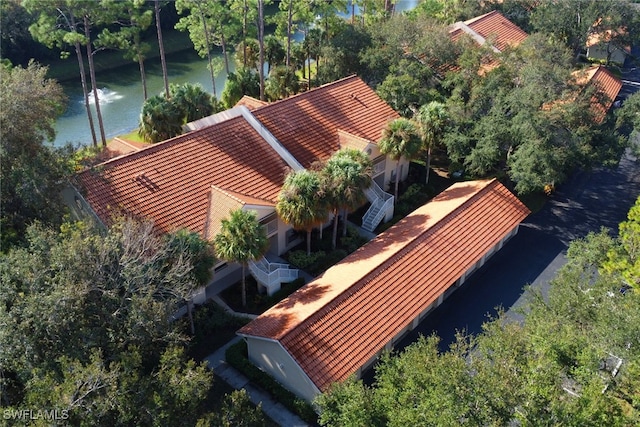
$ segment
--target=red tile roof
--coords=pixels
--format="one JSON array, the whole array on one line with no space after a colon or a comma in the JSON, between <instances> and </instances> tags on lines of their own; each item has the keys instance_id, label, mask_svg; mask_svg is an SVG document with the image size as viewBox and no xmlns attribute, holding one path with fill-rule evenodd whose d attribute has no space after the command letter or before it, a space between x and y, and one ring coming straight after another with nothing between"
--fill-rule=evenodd
<instances>
[{"instance_id":1,"label":"red tile roof","mask_svg":"<svg viewBox=\"0 0 640 427\"><path fill-rule=\"evenodd\" d=\"M518 199L496 180L466 182L455 184L447 190L357 251L238 331L242 335L279 340L319 389L324 391L332 382L344 380L363 366L378 352L527 216L529 211Z\"/></svg>"},{"instance_id":2,"label":"red tile roof","mask_svg":"<svg viewBox=\"0 0 640 427\"><path fill-rule=\"evenodd\" d=\"M237 106L245 106L251 110L253 110L262 106L267 105L268 105L268 102L259 100L259 99L254 98L247 95L245 95L234 105Z\"/></svg>"},{"instance_id":3,"label":"red tile roof","mask_svg":"<svg viewBox=\"0 0 640 427\"><path fill-rule=\"evenodd\" d=\"M575 71L573 75L579 85L587 87L591 85L595 86L595 92L591 99L591 104L596 122L601 123L617 97L622 87L622 82L603 66L599 65L583 70Z\"/></svg>"},{"instance_id":4,"label":"red tile roof","mask_svg":"<svg viewBox=\"0 0 640 427\"><path fill-rule=\"evenodd\" d=\"M485 39L491 39L494 45L499 51L503 51L509 46L516 46L523 42L529 35L506 18L500 12L494 11L488 13L463 22L464 25L480 36ZM454 28L450 33L451 39L456 40L463 34L466 33L462 28Z\"/></svg>"},{"instance_id":5,"label":"red tile roof","mask_svg":"<svg viewBox=\"0 0 640 427\"><path fill-rule=\"evenodd\" d=\"M123 213L151 218L159 230L168 232L181 227L202 234L209 214L209 202L213 185L226 190L269 202L275 202L288 169L287 165L277 154L241 116L212 126L188 133L131 154L111 160L78 174L75 178L75 183L98 216L106 224L110 224L112 215Z\"/></svg>"},{"instance_id":6,"label":"red tile roof","mask_svg":"<svg viewBox=\"0 0 640 427\"><path fill-rule=\"evenodd\" d=\"M258 119L305 168L317 160L325 160L339 149L338 138L338 129L368 140L380 141L382 130L390 121L400 116L390 107L368 86L358 77L352 76L256 109L252 112Z\"/></svg>"}]
</instances>

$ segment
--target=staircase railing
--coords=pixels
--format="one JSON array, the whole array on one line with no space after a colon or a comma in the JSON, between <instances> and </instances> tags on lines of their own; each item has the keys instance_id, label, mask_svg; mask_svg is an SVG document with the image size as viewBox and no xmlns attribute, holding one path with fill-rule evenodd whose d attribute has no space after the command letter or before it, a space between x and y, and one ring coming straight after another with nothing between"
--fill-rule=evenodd
<instances>
[{"instance_id":1,"label":"staircase railing","mask_svg":"<svg viewBox=\"0 0 640 427\"><path fill-rule=\"evenodd\" d=\"M250 271L257 281L267 289L268 295L271 295L280 289L280 283L292 281L298 278L299 271L296 269L292 269L288 264L280 263L271 263L264 257L256 261L249 261L249 267Z\"/></svg>"},{"instance_id":2,"label":"staircase railing","mask_svg":"<svg viewBox=\"0 0 640 427\"><path fill-rule=\"evenodd\" d=\"M369 231L373 231L388 213L393 214L394 200L394 196L381 189L375 181L373 181L371 186L365 190L366 197L372 204L365 214L362 221L363 227Z\"/></svg>"}]
</instances>

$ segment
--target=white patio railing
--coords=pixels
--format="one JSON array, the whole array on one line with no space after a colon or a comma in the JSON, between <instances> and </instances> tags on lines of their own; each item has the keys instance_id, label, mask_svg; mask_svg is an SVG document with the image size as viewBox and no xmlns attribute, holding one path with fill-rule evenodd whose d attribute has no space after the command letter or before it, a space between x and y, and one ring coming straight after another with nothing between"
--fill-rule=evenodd
<instances>
[{"instance_id":1,"label":"white patio railing","mask_svg":"<svg viewBox=\"0 0 640 427\"><path fill-rule=\"evenodd\" d=\"M293 281L298 277L299 271L296 269L292 269L288 264L280 263L271 263L264 257L256 261L249 261L249 270L259 284L265 287L268 295L271 295L280 289L281 283Z\"/></svg>"},{"instance_id":2,"label":"white patio railing","mask_svg":"<svg viewBox=\"0 0 640 427\"><path fill-rule=\"evenodd\" d=\"M373 232L384 218L393 216L394 202L394 196L385 192L373 181L371 186L365 190L367 198L372 204L363 217L362 228L371 232Z\"/></svg>"}]
</instances>

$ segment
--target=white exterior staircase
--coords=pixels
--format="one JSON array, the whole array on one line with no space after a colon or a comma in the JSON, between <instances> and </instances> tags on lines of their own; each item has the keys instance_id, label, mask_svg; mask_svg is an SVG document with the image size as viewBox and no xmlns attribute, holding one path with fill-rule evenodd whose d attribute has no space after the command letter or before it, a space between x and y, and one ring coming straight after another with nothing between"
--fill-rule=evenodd
<instances>
[{"instance_id":1,"label":"white exterior staircase","mask_svg":"<svg viewBox=\"0 0 640 427\"><path fill-rule=\"evenodd\" d=\"M286 282L290 282L298 278L299 271L296 269L292 269L288 264L280 263L271 263L263 256L260 260L249 262L249 270L258 283L266 289L268 295L271 296L281 288L281 283Z\"/></svg>"},{"instance_id":2,"label":"white exterior staircase","mask_svg":"<svg viewBox=\"0 0 640 427\"><path fill-rule=\"evenodd\" d=\"M362 228L368 231L373 232L383 219L389 220L393 216L394 208L394 196L382 190L374 180L371 186L365 190L365 194L371 205L365 214L362 221Z\"/></svg>"}]
</instances>

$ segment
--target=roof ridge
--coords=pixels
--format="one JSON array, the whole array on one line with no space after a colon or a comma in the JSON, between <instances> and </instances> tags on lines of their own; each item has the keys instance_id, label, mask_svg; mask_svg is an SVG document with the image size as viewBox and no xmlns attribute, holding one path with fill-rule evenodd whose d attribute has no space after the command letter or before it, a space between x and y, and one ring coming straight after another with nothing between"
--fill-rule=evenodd
<instances>
[{"instance_id":1,"label":"roof ridge","mask_svg":"<svg viewBox=\"0 0 640 427\"><path fill-rule=\"evenodd\" d=\"M186 139L187 135L193 138L193 134L197 132L202 132L212 126L227 124L243 116L236 116L238 117L233 117L221 122L213 124L213 125L190 131L175 136L169 139L153 143L136 151L112 158L87 168L86 170L90 170L96 168L102 168L108 165L128 161L137 156L142 157L146 155L152 150L158 151L164 149L169 146L180 142L180 139ZM85 172L83 171L79 173Z\"/></svg>"},{"instance_id":2,"label":"roof ridge","mask_svg":"<svg viewBox=\"0 0 640 427\"><path fill-rule=\"evenodd\" d=\"M284 103L293 99L297 99L306 96L312 96L308 94L312 94L320 90L325 89L328 87L337 86L337 85L353 79L359 79L360 78L355 74L327 83L315 88L313 88L307 91L298 93L283 99L278 100L259 107L252 111L259 112L266 109L272 106L277 105Z\"/></svg>"},{"instance_id":3,"label":"roof ridge","mask_svg":"<svg viewBox=\"0 0 640 427\"><path fill-rule=\"evenodd\" d=\"M244 205L251 203L246 200L244 200L236 195L240 195L248 198L262 201L266 204L272 205L273 201L263 198L264 197L253 196L246 194L213 184L210 185L218 191L226 195Z\"/></svg>"},{"instance_id":4,"label":"roof ridge","mask_svg":"<svg viewBox=\"0 0 640 427\"><path fill-rule=\"evenodd\" d=\"M284 339L288 335L310 323L313 323L324 316L326 312L333 309L332 305L335 301L357 292L361 289L376 276L380 274L391 266L395 264L411 250L415 244L440 227L448 220L457 215L459 211L475 201L482 195L500 183L496 178L489 180L481 180L477 181L486 183L458 206L417 235L414 236L379 265L370 271L366 272L351 285L343 289L321 307L309 316L305 318L297 324L280 334L280 339ZM439 201L437 195L425 205ZM405 222L405 219L397 223L399 225ZM409 218L418 208L405 218ZM375 238L367 244L378 240Z\"/></svg>"}]
</instances>

